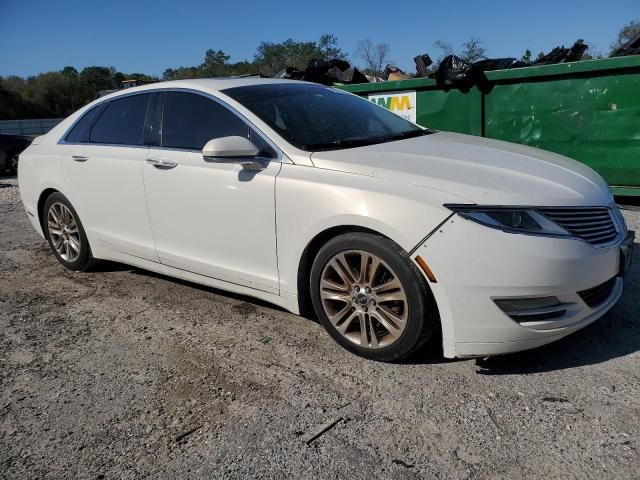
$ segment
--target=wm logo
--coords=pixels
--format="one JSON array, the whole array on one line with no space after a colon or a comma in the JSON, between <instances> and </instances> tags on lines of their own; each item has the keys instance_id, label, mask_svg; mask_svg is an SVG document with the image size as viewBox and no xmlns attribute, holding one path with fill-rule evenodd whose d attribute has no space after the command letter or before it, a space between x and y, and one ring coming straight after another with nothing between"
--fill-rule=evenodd
<instances>
[{"instance_id":1,"label":"wm logo","mask_svg":"<svg viewBox=\"0 0 640 480\"><path fill-rule=\"evenodd\" d=\"M382 97L371 99L374 103L387 109L393 111L408 110L412 108L409 96L404 95L402 96L394 96Z\"/></svg>"}]
</instances>

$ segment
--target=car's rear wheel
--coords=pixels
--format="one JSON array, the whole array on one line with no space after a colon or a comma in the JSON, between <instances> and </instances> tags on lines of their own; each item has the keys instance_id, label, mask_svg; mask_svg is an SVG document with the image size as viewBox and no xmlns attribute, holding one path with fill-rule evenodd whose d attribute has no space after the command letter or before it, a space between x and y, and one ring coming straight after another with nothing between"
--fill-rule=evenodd
<instances>
[{"instance_id":1,"label":"car's rear wheel","mask_svg":"<svg viewBox=\"0 0 640 480\"><path fill-rule=\"evenodd\" d=\"M368 233L353 233L340 236L331 240L320 249L313 264L311 274L311 294L316 314L332 337L345 348L359 355L376 360L385 361L399 360L412 354L423 345L435 331L439 321L437 308L430 290L423 277L403 250L389 239Z\"/></svg>"},{"instance_id":2,"label":"car's rear wheel","mask_svg":"<svg viewBox=\"0 0 640 480\"><path fill-rule=\"evenodd\" d=\"M94 261L84 229L76 211L66 197L59 192L55 192L46 199L43 210L44 218L43 224L45 236L58 260L68 269L78 271L85 271L93 266Z\"/></svg>"}]
</instances>

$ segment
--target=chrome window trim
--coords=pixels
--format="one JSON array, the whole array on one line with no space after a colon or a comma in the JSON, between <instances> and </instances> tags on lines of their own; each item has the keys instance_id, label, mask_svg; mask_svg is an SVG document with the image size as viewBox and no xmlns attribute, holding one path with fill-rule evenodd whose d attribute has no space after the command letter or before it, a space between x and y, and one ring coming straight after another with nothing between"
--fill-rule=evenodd
<instances>
[{"instance_id":1,"label":"chrome window trim","mask_svg":"<svg viewBox=\"0 0 640 480\"><path fill-rule=\"evenodd\" d=\"M63 134L57 143L60 145L103 146L133 148L146 148L156 150L191 152L201 153L201 150L193 149L170 147L162 147L146 145L111 144L85 143L67 142L65 139L76 124L92 110L106 103L129 96L167 92L179 92L196 94L212 100L216 102L228 110L239 118L251 128L276 152L276 158L269 158L268 161L276 161L282 163L294 163L274 142L251 121L243 114L222 99L210 93L190 88L166 87L168 88L154 88L136 92L124 93L98 102L77 119L73 123Z\"/></svg>"},{"instance_id":2,"label":"chrome window trim","mask_svg":"<svg viewBox=\"0 0 640 480\"><path fill-rule=\"evenodd\" d=\"M75 126L79 122L91 111L113 101L118 99L136 95L149 95L154 92L150 90L144 90L146 91L133 92L116 96L112 98L102 100L98 102L77 118L63 134L58 141L57 144L62 145L87 145L110 146L125 147L134 148L147 147L147 145L112 144L103 143L79 142L68 142L65 140ZM94 126L96 121L101 117L97 117L94 122Z\"/></svg>"},{"instance_id":3,"label":"chrome window trim","mask_svg":"<svg viewBox=\"0 0 640 480\"><path fill-rule=\"evenodd\" d=\"M94 147L92 146L101 147L109 147L132 148L143 149L147 149L150 147L147 145L136 145L120 144L98 143L76 143L72 142L66 143L60 143L58 144L65 145L74 145L88 147Z\"/></svg>"}]
</instances>

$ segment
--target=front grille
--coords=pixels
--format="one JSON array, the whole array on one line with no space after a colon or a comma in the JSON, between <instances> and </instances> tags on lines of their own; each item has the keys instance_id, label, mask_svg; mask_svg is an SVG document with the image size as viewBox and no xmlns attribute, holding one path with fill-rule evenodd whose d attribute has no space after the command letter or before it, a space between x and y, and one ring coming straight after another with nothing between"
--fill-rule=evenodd
<instances>
[{"instance_id":1,"label":"front grille","mask_svg":"<svg viewBox=\"0 0 640 480\"><path fill-rule=\"evenodd\" d=\"M590 307L596 307L608 299L616 283L616 277L613 278L595 287L578 292L578 294L585 302Z\"/></svg>"},{"instance_id":2,"label":"front grille","mask_svg":"<svg viewBox=\"0 0 640 480\"><path fill-rule=\"evenodd\" d=\"M605 207L598 208L565 208L539 209L538 212L576 237L580 238L595 246L605 245L615 240L618 234L613 220L611 216L610 209Z\"/></svg>"}]
</instances>

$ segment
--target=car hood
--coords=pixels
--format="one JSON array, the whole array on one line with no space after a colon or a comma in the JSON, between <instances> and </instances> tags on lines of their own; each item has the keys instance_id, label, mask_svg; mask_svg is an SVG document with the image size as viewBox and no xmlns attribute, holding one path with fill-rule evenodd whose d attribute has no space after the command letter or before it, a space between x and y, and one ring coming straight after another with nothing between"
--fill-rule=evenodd
<instances>
[{"instance_id":1,"label":"car hood","mask_svg":"<svg viewBox=\"0 0 640 480\"><path fill-rule=\"evenodd\" d=\"M593 206L609 204L613 201L608 188L601 176L585 165L560 155L531 147L479 137L442 132L410 139L349 149L313 153L311 157L316 167L387 179L421 186L450 193L473 203L489 205Z\"/></svg>"}]
</instances>

